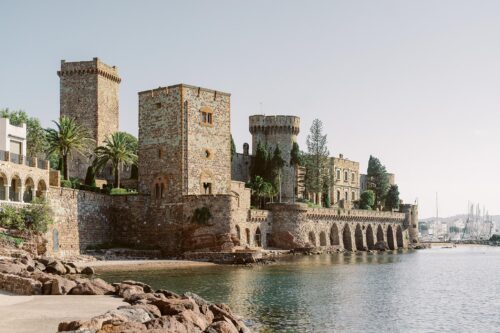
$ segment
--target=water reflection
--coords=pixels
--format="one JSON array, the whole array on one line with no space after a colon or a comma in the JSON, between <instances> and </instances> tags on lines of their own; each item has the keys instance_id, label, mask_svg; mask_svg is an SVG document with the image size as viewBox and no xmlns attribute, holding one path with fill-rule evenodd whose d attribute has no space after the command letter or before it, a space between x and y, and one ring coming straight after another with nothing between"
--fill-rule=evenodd
<instances>
[{"instance_id":1,"label":"water reflection","mask_svg":"<svg viewBox=\"0 0 500 333\"><path fill-rule=\"evenodd\" d=\"M497 274L500 270L500 249L484 247L480 249L474 248L438 249L400 252L320 255L316 256L295 256L274 265L250 267L222 266L161 271L110 273L102 275L106 279L116 281L128 278L145 281L157 288L165 288L178 292L193 291L210 300L227 303L238 313L255 322L254 330L262 332L376 332L487 331L500 331L499 301L500 285Z\"/></svg>"}]
</instances>

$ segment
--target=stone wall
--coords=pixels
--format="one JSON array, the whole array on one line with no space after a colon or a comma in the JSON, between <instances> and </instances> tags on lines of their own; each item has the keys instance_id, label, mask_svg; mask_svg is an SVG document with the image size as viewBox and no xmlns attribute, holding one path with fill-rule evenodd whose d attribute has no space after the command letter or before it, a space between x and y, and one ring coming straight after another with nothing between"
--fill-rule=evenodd
<instances>
[{"instance_id":1,"label":"stone wall","mask_svg":"<svg viewBox=\"0 0 500 333\"><path fill-rule=\"evenodd\" d=\"M231 165L231 176L232 180L236 181L240 181L246 183L250 181L251 177L250 170L253 156L246 154L236 153L233 158Z\"/></svg>"},{"instance_id":2,"label":"stone wall","mask_svg":"<svg viewBox=\"0 0 500 333\"><path fill-rule=\"evenodd\" d=\"M81 191L72 189L55 187L50 187L48 194L48 199L52 210L54 214L54 223L50 226L46 236L48 242L47 247L49 254L58 257L66 257L78 255L88 247L112 241L112 236L110 218L111 209L113 201L112 197L107 195L86 191Z\"/></svg>"},{"instance_id":3,"label":"stone wall","mask_svg":"<svg viewBox=\"0 0 500 333\"><path fill-rule=\"evenodd\" d=\"M377 242L385 242L389 249L407 248L410 238L407 226L408 213L379 212L358 210L324 209L312 209L303 204L270 204L269 207L272 213L272 228L273 242L277 247L287 249L306 247L331 247L350 250L359 250L374 249Z\"/></svg>"}]
</instances>

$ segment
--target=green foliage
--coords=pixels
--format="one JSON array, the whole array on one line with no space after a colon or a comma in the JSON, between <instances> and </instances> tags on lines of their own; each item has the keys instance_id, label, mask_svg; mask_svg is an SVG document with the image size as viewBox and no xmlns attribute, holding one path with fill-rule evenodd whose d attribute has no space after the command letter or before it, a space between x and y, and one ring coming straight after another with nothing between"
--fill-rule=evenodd
<instances>
[{"instance_id":1,"label":"green foliage","mask_svg":"<svg viewBox=\"0 0 500 333\"><path fill-rule=\"evenodd\" d=\"M70 180L66 180L62 179L60 183L60 186L66 188L72 188L73 186L72 182Z\"/></svg>"},{"instance_id":2,"label":"green foliage","mask_svg":"<svg viewBox=\"0 0 500 333\"><path fill-rule=\"evenodd\" d=\"M212 216L212 215L208 207L205 206L200 208L196 208L193 213L192 220L194 222L201 225L208 225L208 222Z\"/></svg>"},{"instance_id":3,"label":"green foliage","mask_svg":"<svg viewBox=\"0 0 500 333\"><path fill-rule=\"evenodd\" d=\"M95 149L95 155L94 166L97 172L109 163L112 167L115 179L114 183L114 187L119 188L120 186L120 175L123 165L127 165L130 166L137 163L138 158L137 153L137 149L134 145L133 136L124 132L115 132L106 138L103 146L100 146Z\"/></svg>"},{"instance_id":4,"label":"green foliage","mask_svg":"<svg viewBox=\"0 0 500 333\"><path fill-rule=\"evenodd\" d=\"M373 191L371 190L366 190L361 194L359 204L360 209L369 210L372 208L375 202L375 195Z\"/></svg>"},{"instance_id":5,"label":"green foliage","mask_svg":"<svg viewBox=\"0 0 500 333\"><path fill-rule=\"evenodd\" d=\"M307 137L307 143L308 153L305 159L306 173L306 185L307 191L314 193L320 193L324 188L326 178L324 177L328 172L328 164L329 151L327 147L327 135L323 133L323 124L319 119L315 119L312 124L309 135Z\"/></svg>"},{"instance_id":6,"label":"green foliage","mask_svg":"<svg viewBox=\"0 0 500 333\"><path fill-rule=\"evenodd\" d=\"M385 208L388 210L398 209L399 207L399 202L400 202L398 186L396 185L391 185L386 195L385 200Z\"/></svg>"},{"instance_id":7,"label":"green foliage","mask_svg":"<svg viewBox=\"0 0 500 333\"><path fill-rule=\"evenodd\" d=\"M368 189L372 190L375 194L375 203L379 205L383 205L387 193L389 189L389 180L385 166L381 164L380 160L374 156L370 156L368 164L367 177L368 180L367 185Z\"/></svg>"},{"instance_id":8,"label":"green foliage","mask_svg":"<svg viewBox=\"0 0 500 333\"><path fill-rule=\"evenodd\" d=\"M81 185L81 184L78 178L75 178L73 177L68 180L66 180L62 179L61 182L60 186L62 187L69 188L78 189Z\"/></svg>"},{"instance_id":9,"label":"green foliage","mask_svg":"<svg viewBox=\"0 0 500 333\"><path fill-rule=\"evenodd\" d=\"M302 157L299 146L297 142L293 142L292 148L291 152L290 165L295 167L296 166L300 166L303 164Z\"/></svg>"},{"instance_id":10,"label":"green foliage","mask_svg":"<svg viewBox=\"0 0 500 333\"><path fill-rule=\"evenodd\" d=\"M500 241L500 234L494 234L494 236L493 234L489 240L491 241L495 241L496 242Z\"/></svg>"},{"instance_id":11,"label":"green foliage","mask_svg":"<svg viewBox=\"0 0 500 333\"><path fill-rule=\"evenodd\" d=\"M48 225L53 224L52 213L49 206L45 200L36 198L32 204L23 207L19 209L8 205L4 206L0 211L0 226L9 229L14 229L23 231L26 230L33 231L37 233L45 233L48 229Z\"/></svg>"},{"instance_id":12,"label":"green foliage","mask_svg":"<svg viewBox=\"0 0 500 333\"><path fill-rule=\"evenodd\" d=\"M130 178L133 179L138 179L138 174L139 172L137 164L136 163L131 166L131 174Z\"/></svg>"},{"instance_id":13,"label":"green foliage","mask_svg":"<svg viewBox=\"0 0 500 333\"><path fill-rule=\"evenodd\" d=\"M257 176L246 185L251 189L252 203L257 205L258 207L263 208L265 203L265 199L269 199L273 197L276 192L272 184L265 181L261 176Z\"/></svg>"},{"instance_id":14,"label":"green foliage","mask_svg":"<svg viewBox=\"0 0 500 333\"><path fill-rule=\"evenodd\" d=\"M0 239L4 240L13 245L17 247L21 247L24 241L22 238L12 236L4 233L0 233Z\"/></svg>"},{"instance_id":15,"label":"green foliage","mask_svg":"<svg viewBox=\"0 0 500 333\"><path fill-rule=\"evenodd\" d=\"M86 175L84 183L85 185L95 187L96 185L95 177L96 175L95 170L93 166L89 166L87 169Z\"/></svg>"},{"instance_id":16,"label":"green foliage","mask_svg":"<svg viewBox=\"0 0 500 333\"><path fill-rule=\"evenodd\" d=\"M47 155L55 154L60 155L62 159L63 179L69 180L68 159L72 154L76 152L84 154L88 152L89 144L94 141L90 137L88 132L84 127L77 125L73 118L64 116L60 118L59 122L53 121L57 129L51 129L53 128L46 129L47 147Z\"/></svg>"},{"instance_id":17,"label":"green foliage","mask_svg":"<svg viewBox=\"0 0 500 333\"><path fill-rule=\"evenodd\" d=\"M270 158L268 149L267 145L262 144L260 141L257 144L256 152L251 167L251 178L253 179L258 176L266 180L270 179L269 174L268 165Z\"/></svg>"},{"instance_id":18,"label":"green foliage","mask_svg":"<svg viewBox=\"0 0 500 333\"><path fill-rule=\"evenodd\" d=\"M271 173L271 181L273 185L276 190L279 189L281 173L282 169L285 165L286 163L284 159L282 157L281 151L277 145L273 153L273 156L268 164L269 164L270 169Z\"/></svg>"},{"instance_id":19,"label":"green foliage","mask_svg":"<svg viewBox=\"0 0 500 333\"><path fill-rule=\"evenodd\" d=\"M21 110L18 110L12 111L8 108L6 108L0 110L0 117L4 118L8 118L11 125L17 126L21 126L22 124L27 123L29 118L25 111Z\"/></svg>"},{"instance_id":20,"label":"green foliage","mask_svg":"<svg viewBox=\"0 0 500 333\"><path fill-rule=\"evenodd\" d=\"M231 134L230 149L231 157L231 161L233 161L233 159L236 153L236 147L232 136Z\"/></svg>"},{"instance_id":21,"label":"green foliage","mask_svg":"<svg viewBox=\"0 0 500 333\"><path fill-rule=\"evenodd\" d=\"M449 229L449 233L460 233L461 231L461 229L459 227L455 226L450 226Z\"/></svg>"}]
</instances>

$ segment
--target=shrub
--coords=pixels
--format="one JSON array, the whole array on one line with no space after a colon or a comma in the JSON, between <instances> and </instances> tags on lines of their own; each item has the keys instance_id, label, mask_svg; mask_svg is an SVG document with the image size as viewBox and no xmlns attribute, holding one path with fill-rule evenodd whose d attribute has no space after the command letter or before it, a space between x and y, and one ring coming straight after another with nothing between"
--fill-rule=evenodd
<instances>
[{"instance_id":1,"label":"shrub","mask_svg":"<svg viewBox=\"0 0 500 333\"><path fill-rule=\"evenodd\" d=\"M38 233L45 233L48 229L48 225L53 224L52 213L49 206L45 200L36 198L31 205L28 205L20 209L8 205L2 208L0 212L0 226L10 229L14 229L23 231L28 230Z\"/></svg>"},{"instance_id":2,"label":"shrub","mask_svg":"<svg viewBox=\"0 0 500 333\"><path fill-rule=\"evenodd\" d=\"M204 206L205 207L197 208L194 210L192 220L196 223L202 225L207 225L209 220L212 216L210 211L208 207Z\"/></svg>"},{"instance_id":3,"label":"shrub","mask_svg":"<svg viewBox=\"0 0 500 333\"><path fill-rule=\"evenodd\" d=\"M373 205L374 205L375 201L375 193L371 190L367 190L363 192L360 197L360 204L359 202L360 209L370 210Z\"/></svg>"},{"instance_id":4,"label":"shrub","mask_svg":"<svg viewBox=\"0 0 500 333\"><path fill-rule=\"evenodd\" d=\"M8 235L4 233L0 233L0 239L4 240L11 244L17 246L15 247L19 247L23 244L24 240L21 238Z\"/></svg>"},{"instance_id":5,"label":"shrub","mask_svg":"<svg viewBox=\"0 0 500 333\"><path fill-rule=\"evenodd\" d=\"M110 190L110 194L113 195L133 195L137 194L137 191L123 188L114 188Z\"/></svg>"},{"instance_id":6,"label":"shrub","mask_svg":"<svg viewBox=\"0 0 500 333\"><path fill-rule=\"evenodd\" d=\"M65 179L61 180L61 184L60 182L61 187L68 188L72 188L72 184L70 180L63 180Z\"/></svg>"},{"instance_id":7,"label":"shrub","mask_svg":"<svg viewBox=\"0 0 500 333\"><path fill-rule=\"evenodd\" d=\"M0 211L0 226L9 229L14 229L22 231L26 229L25 222L18 209L12 206L7 205L2 207Z\"/></svg>"}]
</instances>

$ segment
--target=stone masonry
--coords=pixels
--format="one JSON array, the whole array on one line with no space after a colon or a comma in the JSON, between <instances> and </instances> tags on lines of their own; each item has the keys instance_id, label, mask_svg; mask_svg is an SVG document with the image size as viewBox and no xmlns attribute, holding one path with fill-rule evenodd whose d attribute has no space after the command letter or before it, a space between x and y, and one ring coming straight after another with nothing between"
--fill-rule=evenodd
<instances>
[{"instance_id":1,"label":"stone masonry","mask_svg":"<svg viewBox=\"0 0 500 333\"><path fill-rule=\"evenodd\" d=\"M120 78L116 67L107 65L95 57L92 61L71 62L61 61L61 68L57 73L60 78L60 115L71 117L80 125L88 130L94 142L89 148L90 153L97 146L102 144L107 136L117 131L119 127L119 107L118 98ZM79 154L74 156L70 162L70 177L85 178L87 168L90 164L87 157Z\"/></svg>"}]
</instances>

